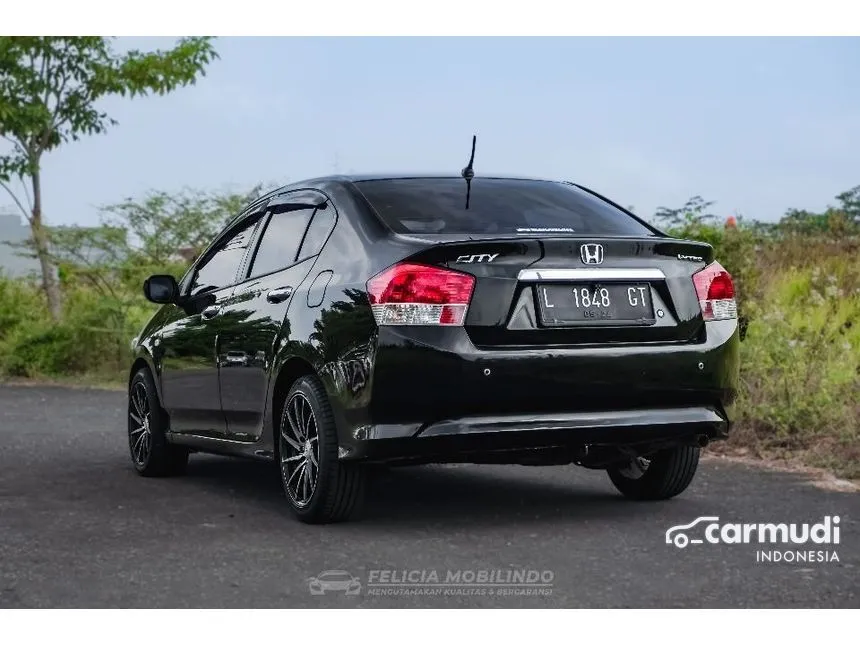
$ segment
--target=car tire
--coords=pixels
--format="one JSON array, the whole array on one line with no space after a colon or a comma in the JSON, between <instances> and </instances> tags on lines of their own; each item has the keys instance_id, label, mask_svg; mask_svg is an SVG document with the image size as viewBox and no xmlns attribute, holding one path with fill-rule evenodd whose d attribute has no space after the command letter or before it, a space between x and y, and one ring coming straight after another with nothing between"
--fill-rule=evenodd
<instances>
[{"instance_id":1,"label":"car tire","mask_svg":"<svg viewBox=\"0 0 860 645\"><path fill-rule=\"evenodd\" d=\"M656 452L647 459L647 464L643 466L643 458L638 458L630 464L607 469L608 474L613 484L625 497L636 500L663 500L671 498L683 492L693 480L699 462L700 450L699 446L678 446Z\"/></svg>"},{"instance_id":2,"label":"car tire","mask_svg":"<svg viewBox=\"0 0 860 645\"><path fill-rule=\"evenodd\" d=\"M329 523L358 518L364 500L367 474L363 465L342 462L338 458L338 445L336 427L331 407L322 383L314 376L307 375L298 379L289 390L284 402L276 441L278 462L283 488L294 514L305 523Z\"/></svg>"},{"instance_id":3,"label":"car tire","mask_svg":"<svg viewBox=\"0 0 860 645\"><path fill-rule=\"evenodd\" d=\"M152 376L148 369L143 368L136 372L129 385L128 420L129 450L134 467L140 475L148 477L160 477L180 475L186 471L189 453L184 447L172 445L168 442L166 434L169 427L168 417L160 404Z\"/></svg>"}]
</instances>

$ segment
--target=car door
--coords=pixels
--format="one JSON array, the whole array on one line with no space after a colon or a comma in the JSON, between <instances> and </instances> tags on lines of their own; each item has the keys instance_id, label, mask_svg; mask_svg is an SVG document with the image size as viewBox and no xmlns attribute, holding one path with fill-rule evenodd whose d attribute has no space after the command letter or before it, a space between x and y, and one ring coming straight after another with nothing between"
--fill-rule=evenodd
<instances>
[{"instance_id":1,"label":"car door","mask_svg":"<svg viewBox=\"0 0 860 645\"><path fill-rule=\"evenodd\" d=\"M289 337L288 308L307 305L303 300L292 301L310 270L319 251L319 229L330 230L335 218L334 207L318 191L297 191L274 198L269 204L269 210L257 247L248 264L245 280L237 286L224 313L237 321L229 330L219 336L219 358L222 407L226 416L228 437L233 440L254 441L260 436L265 405L269 373L281 333Z\"/></svg>"},{"instance_id":2,"label":"car door","mask_svg":"<svg viewBox=\"0 0 860 645\"><path fill-rule=\"evenodd\" d=\"M229 301L255 232L262 218L261 214L246 219L226 231L221 237L200 259L182 282L179 301L174 310L175 319L164 327L157 347L161 366L161 373L163 405L170 417L171 432L221 438L226 437L226 422L221 406L216 349L219 335L234 322L232 318L223 316L225 304Z\"/></svg>"}]
</instances>

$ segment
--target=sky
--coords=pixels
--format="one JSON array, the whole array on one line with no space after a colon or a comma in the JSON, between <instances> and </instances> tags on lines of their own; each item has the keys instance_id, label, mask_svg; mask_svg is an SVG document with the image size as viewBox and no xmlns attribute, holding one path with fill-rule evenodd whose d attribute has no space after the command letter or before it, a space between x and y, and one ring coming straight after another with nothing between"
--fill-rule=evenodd
<instances>
[{"instance_id":1,"label":"sky","mask_svg":"<svg viewBox=\"0 0 860 645\"><path fill-rule=\"evenodd\" d=\"M258 183L283 183L334 173L403 171L458 173L467 161L473 133L478 135L475 174L504 174L570 180L584 184L649 218L659 206L678 207L695 194L714 201L713 213L767 220L778 219L789 207L823 210L837 194L860 183L860 39L726 38L437 38L220 38L215 43L220 56L197 84L163 97L105 100L100 106L120 123L106 134L89 137L48 154L43 163L45 217L50 224L97 224L98 206L144 195L149 190L241 190ZM119 38L116 48L169 47L172 39ZM0 193L0 208L11 203Z\"/></svg>"}]
</instances>

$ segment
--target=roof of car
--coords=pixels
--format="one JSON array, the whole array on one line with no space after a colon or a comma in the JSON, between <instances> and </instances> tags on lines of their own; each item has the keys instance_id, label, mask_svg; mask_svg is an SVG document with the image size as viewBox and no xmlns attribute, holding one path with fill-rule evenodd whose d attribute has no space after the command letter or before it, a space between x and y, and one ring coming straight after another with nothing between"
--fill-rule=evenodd
<instances>
[{"instance_id":1,"label":"roof of car","mask_svg":"<svg viewBox=\"0 0 860 645\"><path fill-rule=\"evenodd\" d=\"M425 172L402 173L366 173L333 175L325 177L320 177L313 181L337 180L355 182L378 180L411 179L456 179L463 180L463 177L458 173L453 173L449 172L445 172L429 173ZM511 175L493 174L483 175L476 173L474 180L487 179L519 180L538 181L556 181L544 178Z\"/></svg>"},{"instance_id":2,"label":"roof of car","mask_svg":"<svg viewBox=\"0 0 860 645\"><path fill-rule=\"evenodd\" d=\"M307 188L321 188L328 184L336 183L345 184L379 180L430 179L458 179L463 181L463 177L449 172L443 173L371 173L337 174L304 179L273 188L253 201L258 202L285 192ZM520 176L492 174L488 175L477 175L472 179L485 179L519 181L535 181L557 183L572 183L542 178Z\"/></svg>"},{"instance_id":3,"label":"roof of car","mask_svg":"<svg viewBox=\"0 0 860 645\"><path fill-rule=\"evenodd\" d=\"M415 172L411 173L402 172L400 173L368 173L338 174L315 177L292 182L274 189L267 193L266 197L286 191L317 187L321 187L326 184L338 183L343 184L379 180L433 179L457 179L463 181L462 176L448 172L440 173ZM518 181L533 181L557 183L571 183L543 178L496 174L477 175L472 179L477 180L484 179Z\"/></svg>"}]
</instances>

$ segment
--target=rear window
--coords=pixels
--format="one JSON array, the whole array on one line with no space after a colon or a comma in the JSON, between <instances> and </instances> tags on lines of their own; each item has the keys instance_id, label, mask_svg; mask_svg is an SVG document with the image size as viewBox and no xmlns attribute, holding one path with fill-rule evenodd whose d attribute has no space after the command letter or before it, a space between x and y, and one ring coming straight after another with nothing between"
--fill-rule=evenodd
<instances>
[{"instance_id":1,"label":"rear window","mask_svg":"<svg viewBox=\"0 0 860 645\"><path fill-rule=\"evenodd\" d=\"M474 178L471 185L469 209L466 209L466 181L458 178L411 178L358 181L356 185L386 225L398 233L445 234L562 235L597 235L652 236L656 233L623 211L584 191L571 185L547 181Z\"/></svg>"}]
</instances>

